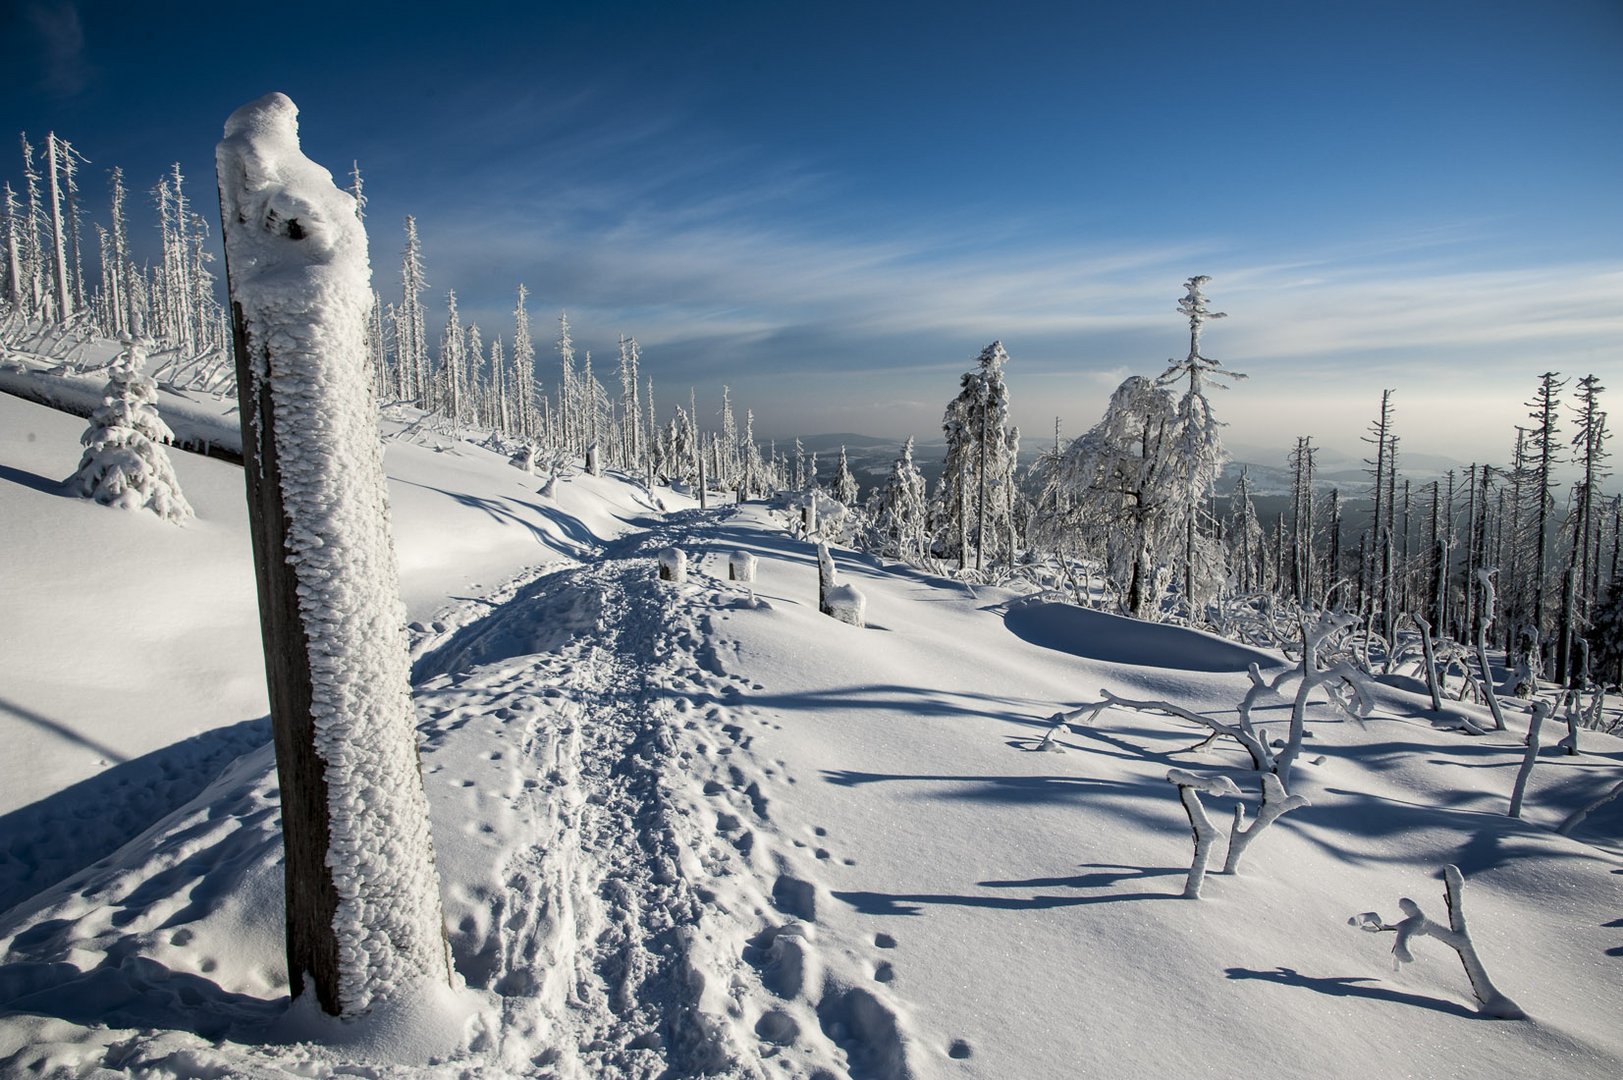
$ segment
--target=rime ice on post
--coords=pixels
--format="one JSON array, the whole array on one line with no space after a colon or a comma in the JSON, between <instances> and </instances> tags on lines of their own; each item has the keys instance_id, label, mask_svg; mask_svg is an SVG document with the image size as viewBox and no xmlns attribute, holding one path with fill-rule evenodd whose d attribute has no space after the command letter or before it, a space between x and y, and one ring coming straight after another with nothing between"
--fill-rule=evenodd
<instances>
[{"instance_id":1,"label":"rime ice on post","mask_svg":"<svg viewBox=\"0 0 1623 1080\"><path fill-rule=\"evenodd\" d=\"M283 813L290 978L296 997L310 974L323 1009L353 1017L427 982L449 983L450 969L410 697L408 653L365 339L371 297L366 238L352 199L299 150L295 105L283 94L271 94L239 109L228 119L216 162L232 305L249 501Z\"/></svg>"}]
</instances>

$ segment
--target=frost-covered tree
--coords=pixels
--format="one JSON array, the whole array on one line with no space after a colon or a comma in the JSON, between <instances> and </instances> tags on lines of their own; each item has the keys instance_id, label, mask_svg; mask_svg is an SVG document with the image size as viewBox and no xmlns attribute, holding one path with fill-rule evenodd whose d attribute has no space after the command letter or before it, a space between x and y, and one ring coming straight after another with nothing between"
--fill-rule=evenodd
<instances>
[{"instance_id":1,"label":"frost-covered tree","mask_svg":"<svg viewBox=\"0 0 1623 1080\"><path fill-rule=\"evenodd\" d=\"M539 432L539 418L535 403L535 377L534 362L535 354L527 309L527 288L521 283L517 289L517 298L514 312L515 330L511 355L515 396L516 434L524 438L535 438Z\"/></svg>"},{"instance_id":2,"label":"frost-covered tree","mask_svg":"<svg viewBox=\"0 0 1623 1080\"><path fill-rule=\"evenodd\" d=\"M130 339L111 369L101 405L94 412L80 443L86 447L77 471L66 483L73 492L106 505L129 509L150 509L163 519L179 523L194 515L183 495L164 446L173 440L173 433L157 412L157 384L141 370L147 357L143 345Z\"/></svg>"},{"instance_id":3,"label":"frost-covered tree","mask_svg":"<svg viewBox=\"0 0 1623 1080\"><path fill-rule=\"evenodd\" d=\"M856 507L859 494L858 485L848 465L846 447L842 444L831 494L835 500L848 507Z\"/></svg>"},{"instance_id":4,"label":"frost-covered tree","mask_svg":"<svg viewBox=\"0 0 1623 1080\"><path fill-rule=\"evenodd\" d=\"M1243 467L1230 498L1228 537L1235 558L1232 574L1235 588L1242 594L1262 589L1262 569L1266 560L1264 535L1252 496L1252 488L1247 471Z\"/></svg>"},{"instance_id":5,"label":"frost-covered tree","mask_svg":"<svg viewBox=\"0 0 1623 1080\"><path fill-rule=\"evenodd\" d=\"M867 509L870 520L870 546L880 555L910 562L921 561L928 547L928 506L924 479L913 460L914 439L909 437L885 484L875 489L868 500Z\"/></svg>"},{"instance_id":6,"label":"frost-covered tree","mask_svg":"<svg viewBox=\"0 0 1623 1080\"><path fill-rule=\"evenodd\" d=\"M1527 403L1534 425L1529 429L1527 457L1525 465L1529 481L1528 527L1532 534L1532 558L1528 571L1531 600L1528 615L1538 642L1545 640L1545 632L1548 627L1546 594L1549 569L1549 522L1555 508L1553 493L1555 468L1558 464L1558 412L1560 391L1566 384L1555 372L1547 372L1542 375L1533 399Z\"/></svg>"},{"instance_id":7,"label":"frost-covered tree","mask_svg":"<svg viewBox=\"0 0 1623 1080\"><path fill-rule=\"evenodd\" d=\"M396 332L397 348L397 375L400 381L397 393L401 399L426 406L428 391L428 363L425 316L422 304L422 294L429 288L425 279L421 246L414 217L409 215L405 219L406 246L403 255L401 274L402 286L402 302L399 308Z\"/></svg>"},{"instance_id":8,"label":"frost-covered tree","mask_svg":"<svg viewBox=\"0 0 1623 1080\"><path fill-rule=\"evenodd\" d=\"M1189 351L1184 361L1171 360L1156 384L1165 387L1184 386L1176 408L1168 473L1176 486L1172 499L1183 534L1183 592L1192 614L1199 580L1216 581L1220 576L1218 548L1200 531L1206 501L1226 457L1219 435L1220 422L1216 420L1206 393L1207 386L1227 389L1221 379L1245 379L1246 375L1224 369L1201 353L1201 339L1206 322L1227 317L1226 313L1212 311L1202 290L1211 278L1200 274L1185 281L1186 295L1178 301L1178 310L1189 322Z\"/></svg>"},{"instance_id":9,"label":"frost-covered tree","mask_svg":"<svg viewBox=\"0 0 1623 1080\"><path fill-rule=\"evenodd\" d=\"M1042 506L1053 507L1040 521L1041 531L1057 549L1068 539L1080 540L1082 549L1098 552L1135 618L1147 615L1155 596L1154 571L1156 557L1181 537L1182 469L1173 462L1176 416L1170 396L1150 379L1133 375L1114 391L1103 417L1088 433L1072 441L1045 479Z\"/></svg>"},{"instance_id":10,"label":"frost-covered tree","mask_svg":"<svg viewBox=\"0 0 1623 1080\"><path fill-rule=\"evenodd\" d=\"M968 567L970 546L975 548L975 569L983 570L988 532L995 534L1002 522L1004 501L999 488L1011 471L1004 462L1008 450L1007 425L1009 401L1002 370L1009 358L1000 341L994 341L979 353L976 368L962 375L959 395L949 403L942 422L947 444L947 458L938 490L945 544L948 552L957 556L960 570Z\"/></svg>"}]
</instances>

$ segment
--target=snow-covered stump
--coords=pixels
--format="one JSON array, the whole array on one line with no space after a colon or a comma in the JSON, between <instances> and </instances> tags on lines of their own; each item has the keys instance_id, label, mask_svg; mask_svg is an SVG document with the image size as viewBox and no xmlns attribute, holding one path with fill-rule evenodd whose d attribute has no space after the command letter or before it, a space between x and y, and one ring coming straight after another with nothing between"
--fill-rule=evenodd
<instances>
[{"instance_id":1,"label":"snow-covered stump","mask_svg":"<svg viewBox=\"0 0 1623 1080\"><path fill-rule=\"evenodd\" d=\"M683 584L687 579L687 562L685 552L672 546L658 551L659 580Z\"/></svg>"},{"instance_id":2,"label":"snow-covered stump","mask_svg":"<svg viewBox=\"0 0 1623 1080\"><path fill-rule=\"evenodd\" d=\"M1579 700L1579 690L1570 688L1567 692L1565 704L1568 733L1559 743L1569 756L1580 755L1579 734L1582 718Z\"/></svg>"},{"instance_id":3,"label":"snow-covered stump","mask_svg":"<svg viewBox=\"0 0 1623 1080\"><path fill-rule=\"evenodd\" d=\"M818 525L815 492L809 498L808 502L801 506L803 535L808 537L814 534L817 530Z\"/></svg>"},{"instance_id":4,"label":"snow-covered stump","mask_svg":"<svg viewBox=\"0 0 1623 1080\"><path fill-rule=\"evenodd\" d=\"M825 613L836 620L860 628L865 627L865 595L852 585L846 584L838 584L829 590L825 598L826 609Z\"/></svg>"},{"instance_id":5,"label":"snow-covered stump","mask_svg":"<svg viewBox=\"0 0 1623 1080\"><path fill-rule=\"evenodd\" d=\"M1171 769L1166 776L1167 780L1177 786L1180 799L1188 816L1193 836L1194 851L1183 894L1184 898L1199 899L1211 858L1213 844L1221 835L1219 828L1212 822L1199 798L1200 791L1215 796L1238 796L1242 794L1232 780L1225 776L1205 776L1178 769Z\"/></svg>"},{"instance_id":6,"label":"snow-covered stump","mask_svg":"<svg viewBox=\"0 0 1623 1080\"><path fill-rule=\"evenodd\" d=\"M1525 791L1539 751L1541 727L1552 711L1549 703L1541 698L1533 703L1530 716L1524 758L1514 782L1508 813L1511 818L1520 818Z\"/></svg>"},{"instance_id":7,"label":"snow-covered stump","mask_svg":"<svg viewBox=\"0 0 1623 1080\"><path fill-rule=\"evenodd\" d=\"M533 474L537 455L535 446L523 446L509 457L509 464L527 473Z\"/></svg>"},{"instance_id":8,"label":"snow-covered stump","mask_svg":"<svg viewBox=\"0 0 1623 1080\"><path fill-rule=\"evenodd\" d=\"M598 443L594 441L587 446L585 453L585 472L594 477L602 476Z\"/></svg>"},{"instance_id":9,"label":"snow-covered stump","mask_svg":"<svg viewBox=\"0 0 1623 1080\"><path fill-rule=\"evenodd\" d=\"M1309 801L1301 795L1288 795L1279 777L1271 773L1262 773L1261 778L1262 799L1256 818L1246 827L1244 805L1239 803L1235 806L1224 869L1225 874L1236 874L1245 851L1261 832L1286 813L1310 805Z\"/></svg>"},{"instance_id":10,"label":"snow-covered stump","mask_svg":"<svg viewBox=\"0 0 1623 1080\"><path fill-rule=\"evenodd\" d=\"M1387 924L1377 912L1365 912L1349 918L1349 924L1368 932L1395 932L1397 936L1392 953L1399 964L1413 961L1410 940L1419 937L1433 937L1456 951L1464 968L1482 1014L1501 1019L1526 1019L1526 1013L1513 1001L1497 989L1487 975L1469 933L1463 908L1463 876L1455 865L1444 866L1445 898L1449 913L1449 925L1445 927L1429 919L1412 899L1402 898L1398 903L1406 918L1395 924Z\"/></svg>"},{"instance_id":11,"label":"snow-covered stump","mask_svg":"<svg viewBox=\"0 0 1623 1080\"><path fill-rule=\"evenodd\" d=\"M747 551L739 550L733 552L728 558L729 580L747 583L754 583L758 561L756 556Z\"/></svg>"},{"instance_id":12,"label":"snow-covered stump","mask_svg":"<svg viewBox=\"0 0 1623 1080\"><path fill-rule=\"evenodd\" d=\"M299 150L295 105L283 94L271 94L237 110L227 121L216 159L232 312L246 479L281 802L289 975L294 998L311 988L324 1011L351 1017L452 981L410 693L408 647L366 349L367 317L372 304L366 237L351 198Z\"/></svg>"}]
</instances>

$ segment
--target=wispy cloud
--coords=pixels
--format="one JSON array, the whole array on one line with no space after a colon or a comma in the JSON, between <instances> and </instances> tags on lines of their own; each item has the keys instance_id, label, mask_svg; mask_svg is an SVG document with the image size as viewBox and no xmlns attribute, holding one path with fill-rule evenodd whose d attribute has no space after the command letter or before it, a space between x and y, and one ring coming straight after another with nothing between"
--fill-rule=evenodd
<instances>
[{"instance_id":1,"label":"wispy cloud","mask_svg":"<svg viewBox=\"0 0 1623 1080\"><path fill-rule=\"evenodd\" d=\"M42 70L38 85L46 92L59 97L71 97L83 90L89 78L90 70L85 51L85 35L77 5L70 2L49 3L29 2L22 7L23 22L38 36L41 47Z\"/></svg>"},{"instance_id":2,"label":"wispy cloud","mask_svg":"<svg viewBox=\"0 0 1623 1080\"><path fill-rule=\"evenodd\" d=\"M1490 246L1493 222L1469 220L1382 232L1374 226L1356 242L1314 240L1263 250L1236 238L1146 229L1140 242L1092 240L1017 212L998 219L968 214L852 223L837 198L847 180L822 173L815 162L761 163L745 148L691 132L678 117L651 115L610 131L574 130L567 105L538 121L517 102L511 113L483 121L499 128L522 116L561 137L550 168L520 177L491 177L488 198L466 197L420 214L433 282L457 288L467 311L501 334L519 280L530 286L537 312L568 306L578 340L608 348L619 331L637 334L659 379L755 387L763 403L793 385L793 403L762 406L763 430L851 429L851 380L861 380L860 401L893 403L861 414L919 432L937 424L940 406L909 404L945 396L976 350L995 336L1009 343L1016 415L1030 428L1046 427L1055 415L1094 417L1107 394L1127 373L1153 373L1187 341L1175 307L1183 278L1210 273L1214 301L1233 314L1208 335L1209 352L1253 377L1220 403L1251 441L1274 440L1280 424L1355 443L1364 398L1395 384L1428 420L1416 439L1474 438L1499 444L1471 428L1513 419L1530 372L1600 365L1623 332L1623 261L1522 265ZM380 280L391 279L390 256L379 255ZM1041 379L1041 392L1020 394L1026 378Z\"/></svg>"}]
</instances>

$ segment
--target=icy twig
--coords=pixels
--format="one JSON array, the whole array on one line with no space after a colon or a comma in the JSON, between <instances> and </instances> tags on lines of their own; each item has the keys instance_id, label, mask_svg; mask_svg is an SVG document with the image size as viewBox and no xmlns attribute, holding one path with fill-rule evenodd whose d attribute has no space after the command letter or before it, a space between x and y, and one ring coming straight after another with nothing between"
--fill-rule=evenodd
<instances>
[{"instance_id":1,"label":"icy twig","mask_svg":"<svg viewBox=\"0 0 1623 1080\"><path fill-rule=\"evenodd\" d=\"M1577 827L1588 815L1607 803L1623 795L1623 781L1621 781L1596 799L1575 811L1558 826L1557 833L1564 836L1570 836Z\"/></svg>"},{"instance_id":2,"label":"icy twig","mask_svg":"<svg viewBox=\"0 0 1623 1080\"><path fill-rule=\"evenodd\" d=\"M1256 818L1249 827L1245 827L1245 813L1243 804L1236 804L1224 871L1228 874L1236 874L1245 851L1260 832L1286 813L1310 805L1309 801L1301 795L1289 795L1278 776L1271 773L1261 773L1262 801Z\"/></svg>"},{"instance_id":3,"label":"icy twig","mask_svg":"<svg viewBox=\"0 0 1623 1080\"><path fill-rule=\"evenodd\" d=\"M1528 780L1533 769L1540 746L1540 730L1544 721L1553 712L1549 702L1539 699L1533 703L1529 722L1524 759L1518 771L1513 787L1508 815L1513 818L1520 818L1523 800Z\"/></svg>"},{"instance_id":4,"label":"icy twig","mask_svg":"<svg viewBox=\"0 0 1623 1080\"><path fill-rule=\"evenodd\" d=\"M1180 799L1188 815L1193 836L1194 850L1191 865L1183 894L1184 898L1199 899L1204 879L1210 862L1213 843L1221 834L1219 829L1209 818L1199 798L1200 792L1218 796L1238 796L1242 793L1227 776L1203 776L1178 769L1171 769L1165 778L1178 787Z\"/></svg>"},{"instance_id":5,"label":"icy twig","mask_svg":"<svg viewBox=\"0 0 1623 1080\"><path fill-rule=\"evenodd\" d=\"M1405 918L1395 924L1388 924L1377 912L1365 912L1349 918L1348 923L1370 933L1395 932L1397 936L1392 952L1399 965L1413 960L1409 942L1418 937L1433 937L1455 950L1461 961L1483 1014L1502 1019L1526 1019L1526 1013L1493 985L1482 964L1469 933L1463 909L1463 876L1455 865L1444 866L1445 898L1449 912L1449 925L1445 927L1429 919L1412 899L1403 898L1398 901Z\"/></svg>"}]
</instances>

